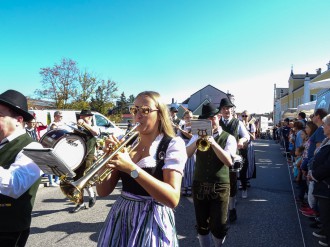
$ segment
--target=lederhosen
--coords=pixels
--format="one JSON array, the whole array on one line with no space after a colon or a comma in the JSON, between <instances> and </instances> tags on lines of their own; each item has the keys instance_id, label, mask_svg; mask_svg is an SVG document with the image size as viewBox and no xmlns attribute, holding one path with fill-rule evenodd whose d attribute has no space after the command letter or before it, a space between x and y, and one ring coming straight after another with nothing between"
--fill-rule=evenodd
<instances>
[{"instance_id":1,"label":"lederhosen","mask_svg":"<svg viewBox=\"0 0 330 247\"><path fill-rule=\"evenodd\" d=\"M42 178L40 178L24 193L17 199L1 194L0 195L0 232L4 237L8 233L27 231L30 227L31 221L31 214L35 199L37 190L40 182ZM0 164L4 169L8 169L15 160L17 155L22 149L33 141L31 137L26 133L11 141L2 148L0 150ZM1 237L0 239L0 246L1 244ZM27 240L28 232L26 238Z\"/></svg>"},{"instance_id":2,"label":"lederhosen","mask_svg":"<svg viewBox=\"0 0 330 247\"><path fill-rule=\"evenodd\" d=\"M207 235L210 231L217 238L221 239L225 237L228 229L226 225L230 186L229 173L229 168L223 164L216 155L212 148L204 152L197 150L196 153L196 161L194 174L193 191L193 196L197 226L196 227L198 234L203 235ZM215 137L215 141L224 149L226 145L229 134L223 130L219 136Z\"/></svg>"}]
</instances>

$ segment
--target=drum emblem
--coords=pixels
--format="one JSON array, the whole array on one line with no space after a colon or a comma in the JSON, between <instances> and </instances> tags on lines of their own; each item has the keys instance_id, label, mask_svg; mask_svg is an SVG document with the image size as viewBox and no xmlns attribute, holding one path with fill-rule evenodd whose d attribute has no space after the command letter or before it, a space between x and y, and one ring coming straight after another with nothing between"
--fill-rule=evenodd
<instances>
[{"instance_id":1,"label":"drum emblem","mask_svg":"<svg viewBox=\"0 0 330 247\"><path fill-rule=\"evenodd\" d=\"M77 147L78 145L79 144L75 143L75 140L67 140L67 142L69 145Z\"/></svg>"}]
</instances>

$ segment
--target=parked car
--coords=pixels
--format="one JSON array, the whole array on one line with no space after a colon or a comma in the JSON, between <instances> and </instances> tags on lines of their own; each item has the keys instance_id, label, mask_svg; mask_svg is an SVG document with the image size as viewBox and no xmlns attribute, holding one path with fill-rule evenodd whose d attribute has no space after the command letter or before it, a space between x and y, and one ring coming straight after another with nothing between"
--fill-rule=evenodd
<instances>
[{"instance_id":1,"label":"parked car","mask_svg":"<svg viewBox=\"0 0 330 247\"><path fill-rule=\"evenodd\" d=\"M102 114L96 111L92 111L93 115L92 124L97 127L102 135L107 135L112 134L116 136L116 137L121 136L125 134L125 130L120 128L114 123ZM54 117L54 112L59 109L47 109L45 110L28 110L36 119L36 121L41 123L44 125L49 125L53 121ZM63 122L70 126L75 125L78 119L79 110L59 110L62 112L63 118ZM40 134L45 134L47 130L45 130Z\"/></svg>"}]
</instances>

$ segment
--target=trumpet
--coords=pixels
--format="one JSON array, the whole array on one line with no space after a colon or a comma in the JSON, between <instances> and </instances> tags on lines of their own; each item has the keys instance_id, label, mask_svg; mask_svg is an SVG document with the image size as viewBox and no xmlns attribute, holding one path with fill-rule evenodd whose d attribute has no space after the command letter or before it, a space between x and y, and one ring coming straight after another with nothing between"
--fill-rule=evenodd
<instances>
[{"instance_id":1,"label":"trumpet","mask_svg":"<svg viewBox=\"0 0 330 247\"><path fill-rule=\"evenodd\" d=\"M126 138L120 145L116 147L109 153L104 154L85 172L84 176L77 180L78 181L73 181L65 177L61 178L60 188L64 195L70 200L78 204L83 203L83 189L94 185L97 183L101 183L112 171L112 169L108 168L102 173L99 176L98 173L118 152L122 152L123 148L125 148L128 143L139 134L139 133L134 130L141 124L137 122L133 128L121 138ZM135 147L130 148L130 153Z\"/></svg>"},{"instance_id":2,"label":"trumpet","mask_svg":"<svg viewBox=\"0 0 330 247\"><path fill-rule=\"evenodd\" d=\"M76 124L77 126L84 128L86 130L89 131L90 133L96 132L91 129L91 127L89 125L85 123L86 122L81 119L78 120L77 124ZM79 121L79 120L82 120L82 121Z\"/></svg>"},{"instance_id":3,"label":"trumpet","mask_svg":"<svg viewBox=\"0 0 330 247\"><path fill-rule=\"evenodd\" d=\"M204 152L208 150L212 144L208 141L207 136L206 130L203 130L199 129L198 132L198 134L200 138L196 141L196 145L198 150Z\"/></svg>"}]
</instances>

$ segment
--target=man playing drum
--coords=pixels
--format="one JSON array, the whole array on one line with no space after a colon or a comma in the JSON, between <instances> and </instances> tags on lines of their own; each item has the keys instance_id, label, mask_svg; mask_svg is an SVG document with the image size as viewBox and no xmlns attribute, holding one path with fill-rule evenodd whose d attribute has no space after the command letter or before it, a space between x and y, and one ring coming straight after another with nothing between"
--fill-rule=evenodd
<instances>
[{"instance_id":1,"label":"man playing drum","mask_svg":"<svg viewBox=\"0 0 330 247\"><path fill-rule=\"evenodd\" d=\"M89 110L82 110L78 116L79 118L77 122L78 127L82 130L85 135L86 142L87 148L87 153L83 162L75 172L76 176L74 177L74 181L76 181L84 175L85 171L91 167L95 159L96 145L96 138L99 134L98 129L92 126L92 119L93 113ZM86 188L89 196L89 208L94 207L96 200L96 194L91 186ZM79 202L69 213L76 213L82 209L86 209L86 206L83 201L79 205Z\"/></svg>"}]
</instances>

